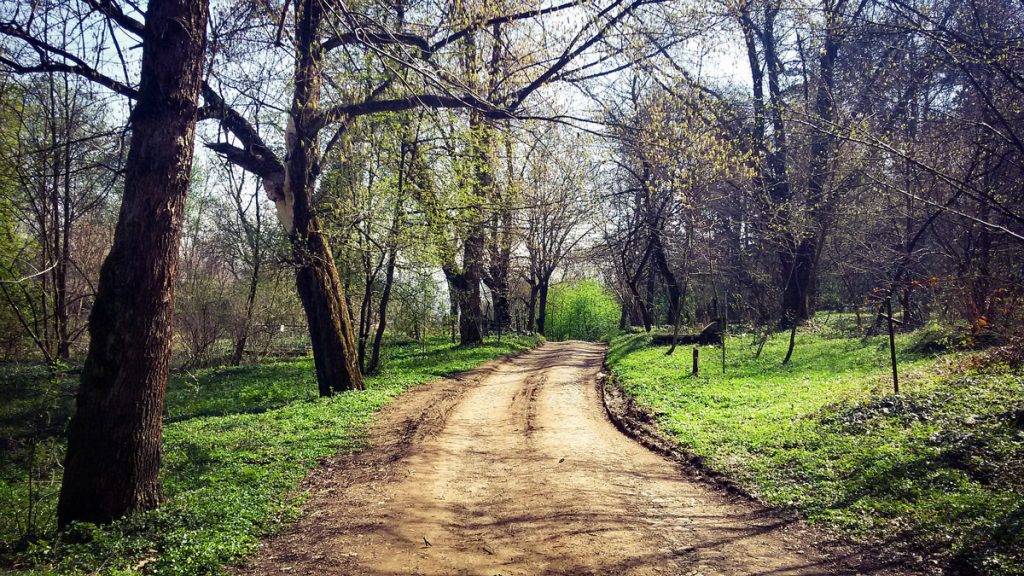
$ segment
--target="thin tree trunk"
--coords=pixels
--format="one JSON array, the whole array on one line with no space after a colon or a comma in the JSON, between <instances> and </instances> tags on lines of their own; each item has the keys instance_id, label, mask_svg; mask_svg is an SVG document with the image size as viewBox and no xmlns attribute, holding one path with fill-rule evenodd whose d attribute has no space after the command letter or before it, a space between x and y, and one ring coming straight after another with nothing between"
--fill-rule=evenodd
<instances>
[{"instance_id":1,"label":"thin tree trunk","mask_svg":"<svg viewBox=\"0 0 1024 576\"><path fill-rule=\"evenodd\" d=\"M368 254L363 254L364 268L364 293L360 308L359 324L358 331L358 363L361 370L365 370L365 362L367 341L371 330L372 314L372 302L373 286L375 279L375 274L370 271L371 262Z\"/></svg>"},{"instance_id":2,"label":"thin tree trunk","mask_svg":"<svg viewBox=\"0 0 1024 576\"><path fill-rule=\"evenodd\" d=\"M125 168L125 187L113 245L101 269L98 291L90 319L90 343L69 434L63 480L58 505L58 525L63 528L73 521L105 523L130 513L154 508L162 497L159 478L163 407L170 356L173 287L191 165L205 48L207 5L205 0L151 0L147 6L138 100L131 116L131 144Z\"/></svg>"},{"instance_id":3,"label":"thin tree trunk","mask_svg":"<svg viewBox=\"0 0 1024 576\"><path fill-rule=\"evenodd\" d=\"M654 323L655 277L655 271L650 264L647 269L646 280L646 288L645 292L646 296L643 303L644 326L647 333L651 332Z\"/></svg>"},{"instance_id":4,"label":"thin tree trunk","mask_svg":"<svg viewBox=\"0 0 1024 576\"><path fill-rule=\"evenodd\" d=\"M670 348L666 351L666 355L672 355L676 349L682 315L680 310L676 315L674 326L672 339Z\"/></svg>"},{"instance_id":5,"label":"thin tree trunk","mask_svg":"<svg viewBox=\"0 0 1024 576\"><path fill-rule=\"evenodd\" d=\"M782 364L785 365L789 363L791 359L795 346L795 336L797 328L798 322L792 322L790 327L790 331L789 342L787 352Z\"/></svg>"},{"instance_id":6,"label":"thin tree trunk","mask_svg":"<svg viewBox=\"0 0 1024 576\"><path fill-rule=\"evenodd\" d=\"M259 282L260 266L259 256L257 254L250 279L249 290L247 296L244 323L240 333L236 341L235 349L231 361L232 365L237 366L241 364L251 328Z\"/></svg>"},{"instance_id":7,"label":"thin tree trunk","mask_svg":"<svg viewBox=\"0 0 1024 576\"><path fill-rule=\"evenodd\" d=\"M65 104L65 125L64 144L61 148L63 163L63 182L61 198L61 222L56 235L59 245L58 257L54 280L56 292L55 310L57 343L57 358L66 361L70 359L69 317L67 301L67 279L69 266L71 262L71 235L72 225L71 186L72 160L70 146L71 136L71 116ZM67 94L67 80L65 76L65 94Z\"/></svg>"},{"instance_id":8,"label":"thin tree trunk","mask_svg":"<svg viewBox=\"0 0 1024 576\"><path fill-rule=\"evenodd\" d=\"M619 322L618 326L620 331L625 330L629 321L628 302L627 298L623 295L620 306L620 315Z\"/></svg>"},{"instance_id":9,"label":"thin tree trunk","mask_svg":"<svg viewBox=\"0 0 1024 576\"><path fill-rule=\"evenodd\" d=\"M453 343L457 341L456 326L458 322L459 310L459 304L456 285L457 279L446 270L445 272L449 295L449 328L450 338Z\"/></svg>"},{"instance_id":10,"label":"thin tree trunk","mask_svg":"<svg viewBox=\"0 0 1024 576\"><path fill-rule=\"evenodd\" d=\"M371 357L366 371L369 375L376 373L379 367L381 345L387 324L387 309L389 304L394 278L394 274L396 266L397 252L397 246L391 246L389 252L385 274L384 284L378 311L378 323L372 346Z\"/></svg>"},{"instance_id":11,"label":"thin tree trunk","mask_svg":"<svg viewBox=\"0 0 1024 576\"><path fill-rule=\"evenodd\" d=\"M898 369L894 333L894 326L892 310L892 296L890 292L886 299L886 306L888 331L890 354L891 366L894 394L899 395L899 390Z\"/></svg>"}]
</instances>

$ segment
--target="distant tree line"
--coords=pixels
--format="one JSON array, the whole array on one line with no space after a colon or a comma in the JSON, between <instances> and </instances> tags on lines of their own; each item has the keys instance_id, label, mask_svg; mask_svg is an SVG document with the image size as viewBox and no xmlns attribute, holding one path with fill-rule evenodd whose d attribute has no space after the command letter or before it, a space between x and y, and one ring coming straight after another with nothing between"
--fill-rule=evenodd
<instances>
[{"instance_id":1,"label":"distant tree line","mask_svg":"<svg viewBox=\"0 0 1024 576\"><path fill-rule=\"evenodd\" d=\"M1001 0L856 1L828 0L807 3L757 0L718 4L701 29L678 27L650 34L651 43L665 47L658 64L635 69L605 109L617 138L607 182L605 241L601 252L607 278L621 296L623 326L689 323L724 316L770 329L801 324L823 308L854 311L864 332L877 331L886 317L886 301L891 301L903 329L917 327L932 317L965 326L967 339L1004 340L1019 335L1024 318L1021 258L1024 254L1024 118L1020 106L1024 84L1024 12L1012 2ZM697 37L729 42L746 62L737 68L750 79L718 78L686 66L686 52L670 48Z\"/></svg>"}]
</instances>

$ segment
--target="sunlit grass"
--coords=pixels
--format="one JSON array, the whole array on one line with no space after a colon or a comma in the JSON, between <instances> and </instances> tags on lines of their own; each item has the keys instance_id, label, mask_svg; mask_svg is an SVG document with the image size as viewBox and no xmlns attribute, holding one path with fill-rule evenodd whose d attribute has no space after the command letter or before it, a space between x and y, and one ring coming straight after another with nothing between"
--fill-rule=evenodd
<instances>
[{"instance_id":1,"label":"sunlit grass","mask_svg":"<svg viewBox=\"0 0 1024 576\"><path fill-rule=\"evenodd\" d=\"M535 343L534 338L505 336L500 343L492 340L480 346L460 347L438 338L423 346L414 343L387 348L383 372L367 379L367 390L318 399L311 359L235 368L209 369L173 377L169 385L164 441L163 482L167 501L160 509L104 528L80 526L58 539L52 525L53 491L38 505L50 509L50 522L41 536L20 545L10 540L17 532L5 514L6 563L26 574L156 574L179 575L216 574L221 566L254 551L260 535L270 533L295 516L303 495L294 490L298 483L322 458L363 447L367 422L375 411L410 386L474 367L492 358L526 349ZM0 468L0 505L6 510L23 509L25 479L14 461L5 457ZM51 470L51 486L60 481L58 471Z\"/></svg>"},{"instance_id":2,"label":"sunlit grass","mask_svg":"<svg viewBox=\"0 0 1024 576\"><path fill-rule=\"evenodd\" d=\"M1021 429L1022 378L1019 372L959 373L950 370L948 359L908 352L916 343L916 334L897 337L902 383L900 397L892 395L887 337L846 338L799 334L791 364L783 366L788 334L777 334L756 359L751 337L732 337L727 343L727 365L723 375L719 348L703 348L700 377L690 377L692 357L688 347L666 357L666 347L650 347L647 335L625 335L613 340L608 360L622 387L655 413L660 427L684 448L768 503L800 511L813 521L865 540L887 541L889 548L913 555L921 551L995 574L1021 573L1024 515L1024 433Z\"/></svg>"}]
</instances>

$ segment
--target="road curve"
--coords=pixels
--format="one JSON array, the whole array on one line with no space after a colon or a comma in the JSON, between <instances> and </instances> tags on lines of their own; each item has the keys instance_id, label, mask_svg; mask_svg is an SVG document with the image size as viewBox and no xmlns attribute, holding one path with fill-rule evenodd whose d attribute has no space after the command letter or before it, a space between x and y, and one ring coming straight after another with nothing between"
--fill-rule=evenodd
<instances>
[{"instance_id":1,"label":"road curve","mask_svg":"<svg viewBox=\"0 0 1024 576\"><path fill-rule=\"evenodd\" d=\"M590 342L548 343L518 357L494 362L459 379L442 380L407 392L378 417L370 451L329 461L311 480L312 496L305 517L293 528L265 543L253 564L238 571L257 574L398 575L675 574L701 576L753 574L802 575L832 573L827 555L815 549L804 528L792 525L771 512L682 474L677 464L641 446L615 429L605 414L596 382L605 347Z\"/></svg>"}]
</instances>

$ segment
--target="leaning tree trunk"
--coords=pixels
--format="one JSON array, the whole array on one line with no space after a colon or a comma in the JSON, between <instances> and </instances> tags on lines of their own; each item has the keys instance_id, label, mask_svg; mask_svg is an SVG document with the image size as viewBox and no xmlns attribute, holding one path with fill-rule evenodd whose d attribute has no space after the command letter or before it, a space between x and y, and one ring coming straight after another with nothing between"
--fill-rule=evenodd
<instances>
[{"instance_id":1,"label":"leaning tree trunk","mask_svg":"<svg viewBox=\"0 0 1024 576\"><path fill-rule=\"evenodd\" d=\"M69 434L67 453L58 507L58 525L63 527L74 521L105 523L127 514L154 508L161 497L159 477L163 406L171 349L171 318L173 310L173 283L179 256L178 249L190 176L206 37L207 2L203 0L150 0L146 16L138 100L131 116L132 137L125 169L125 187L113 244L101 269L98 291L89 322L90 342Z\"/></svg>"},{"instance_id":2,"label":"leaning tree trunk","mask_svg":"<svg viewBox=\"0 0 1024 576\"><path fill-rule=\"evenodd\" d=\"M669 325L678 325L678 319L681 315L681 303L682 291L676 275L669 266L660 230L656 229L652 231L652 240L653 246L652 257L667 287L669 300L668 313L667 320Z\"/></svg>"},{"instance_id":3,"label":"leaning tree trunk","mask_svg":"<svg viewBox=\"0 0 1024 576\"><path fill-rule=\"evenodd\" d=\"M288 152L283 189L271 196L278 208L280 219L289 233L293 255L297 263L296 274L297 291L306 314L320 396L327 396L339 391L364 388L363 377L359 369L350 315L331 249L313 210L312 196L317 176L317 137L322 121L319 109L323 52L320 45L319 33L324 8L320 0L300 0L295 3L295 41L297 54L294 81L294 94L286 138Z\"/></svg>"},{"instance_id":4,"label":"leaning tree trunk","mask_svg":"<svg viewBox=\"0 0 1024 576\"><path fill-rule=\"evenodd\" d=\"M319 221L313 217L304 234L296 236L293 242L293 252L300 264L296 271L296 285L307 319L320 396L330 396L336 392L364 388L363 378L357 363L358 356L349 321L349 315L330 247L319 229Z\"/></svg>"}]
</instances>

